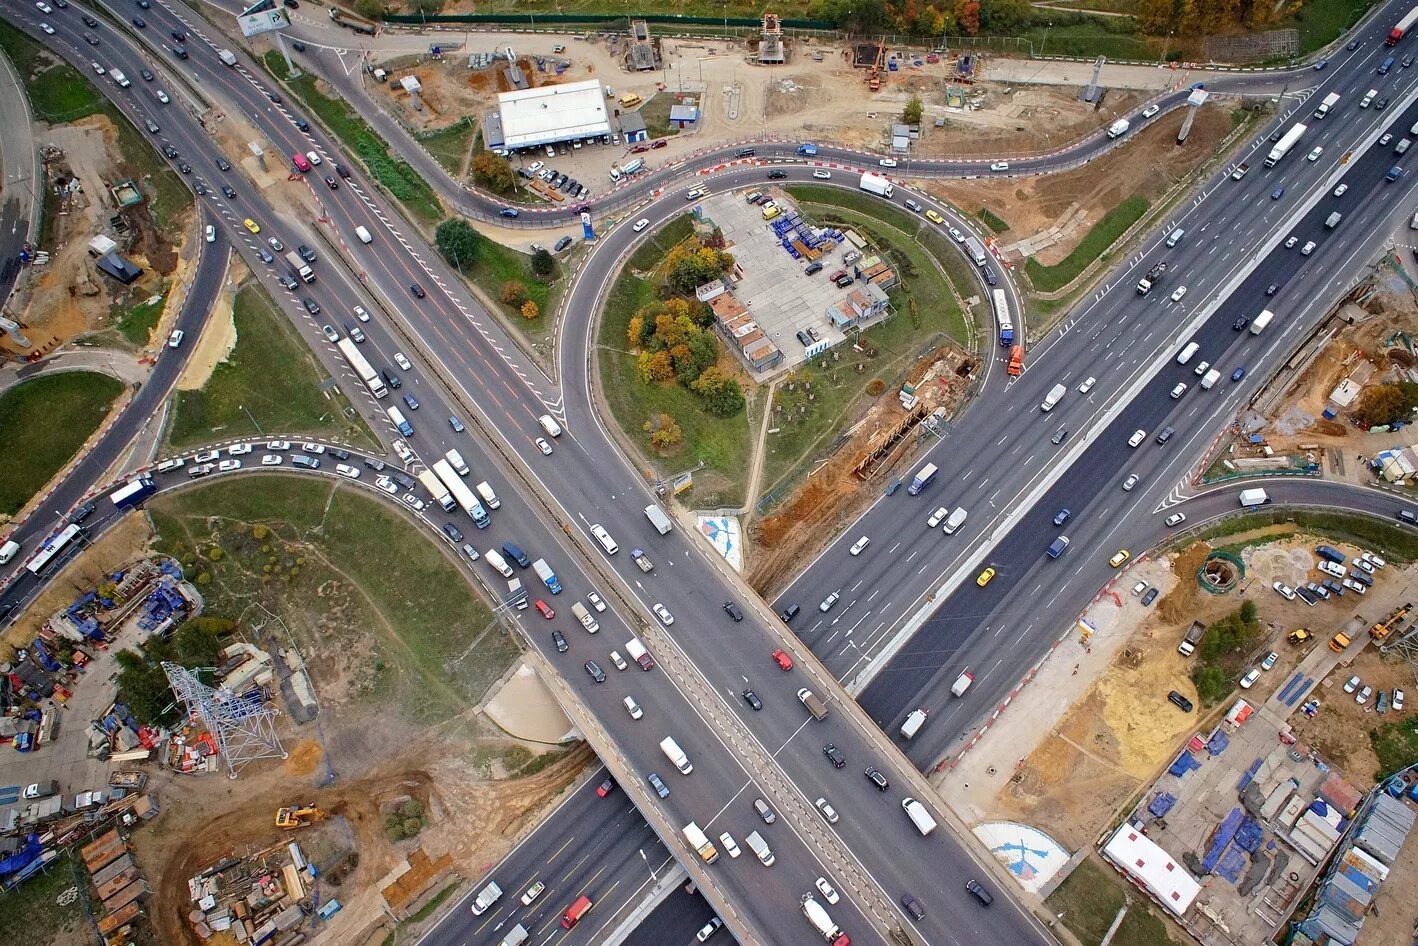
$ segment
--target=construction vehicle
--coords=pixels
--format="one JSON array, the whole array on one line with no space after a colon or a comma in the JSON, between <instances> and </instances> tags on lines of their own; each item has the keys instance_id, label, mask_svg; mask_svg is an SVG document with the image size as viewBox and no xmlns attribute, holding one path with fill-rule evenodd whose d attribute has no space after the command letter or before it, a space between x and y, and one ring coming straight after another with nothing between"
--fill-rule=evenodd
<instances>
[{"instance_id":1,"label":"construction vehicle","mask_svg":"<svg viewBox=\"0 0 1418 946\"><path fill-rule=\"evenodd\" d=\"M1146 275L1139 280L1136 289L1137 293L1141 295L1147 295L1154 286L1167 271L1168 265L1166 261L1160 261L1150 269Z\"/></svg>"},{"instance_id":2,"label":"construction vehicle","mask_svg":"<svg viewBox=\"0 0 1418 946\"><path fill-rule=\"evenodd\" d=\"M1289 643L1298 645L1307 642L1312 639L1312 634L1308 629L1302 628L1298 628L1287 634L1287 639Z\"/></svg>"},{"instance_id":3,"label":"construction vehicle","mask_svg":"<svg viewBox=\"0 0 1418 946\"><path fill-rule=\"evenodd\" d=\"M304 806L284 807L278 809L275 816L275 823L277 827L288 830L293 830L307 826L323 818L323 813L316 807L309 805Z\"/></svg>"},{"instance_id":4,"label":"construction vehicle","mask_svg":"<svg viewBox=\"0 0 1418 946\"><path fill-rule=\"evenodd\" d=\"M1412 609L1412 603L1405 603L1395 609L1384 621L1374 624L1370 629L1370 638L1375 641L1382 641L1401 625L1403 621Z\"/></svg>"}]
</instances>

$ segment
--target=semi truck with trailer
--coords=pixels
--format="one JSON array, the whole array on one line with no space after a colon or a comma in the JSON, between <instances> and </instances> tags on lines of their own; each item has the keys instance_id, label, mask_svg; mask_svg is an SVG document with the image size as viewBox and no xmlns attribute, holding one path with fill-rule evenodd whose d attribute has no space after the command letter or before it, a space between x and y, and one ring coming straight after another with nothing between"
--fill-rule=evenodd
<instances>
[{"instance_id":1,"label":"semi truck with trailer","mask_svg":"<svg viewBox=\"0 0 1418 946\"><path fill-rule=\"evenodd\" d=\"M891 199L894 192L894 186L886 177L869 172L862 174L859 184L860 189L887 199Z\"/></svg>"},{"instance_id":2,"label":"semi truck with trailer","mask_svg":"<svg viewBox=\"0 0 1418 946\"><path fill-rule=\"evenodd\" d=\"M288 251L285 255L285 259L291 269L293 274L298 276L304 283L313 283L316 278L312 267L294 251Z\"/></svg>"},{"instance_id":3,"label":"semi truck with trailer","mask_svg":"<svg viewBox=\"0 0 1418 946\"><path fill-rule=\"evenodd\" d=\"M388 395L388 390L383 380L359 350L351 338L346 337L339 340L337 346L351 368L361 379L373 396L377 399L381 399Z\"/></svg>"},{"instance_id":4,"label":"semi truck with trailer","mask_svg":"<svg viewBox=\"0 0 1418 946\"><path fill-rule=\"evenodd\" d=\"M1304 123L1295 123L1285 134L1270 151L1264 162L1266 167L1272 167L1287 155L1299 141L1308 128Z\"/></svg>"},{"instance_id":5,"label":"semi truck with trailer","mask_svg":"<svg viewBox=\"0 0 1418 946\"><path fill-rule=\"evenodd\" d=\"M538 559L533 562L533 569L549 590L554 595L560 594L562 590L562 585L553 570L544 559Z\"/></svg>"},{"instance_id":6,"label":"semi truck with trailer","mask_svg":"<svg viewBox=\"0 0 1418 946\"><path fill-rule=\"evenodd\" d=\"M472 518L479 529L486 528L490 525L490 518L474 494L460 478L447 458L437 460L433 466L433 471L451 495L456 504Z\"/></svg>"},{"instance_id":7,"label":"semi truck with trailer","mask_svg":"<svg viewBox=\"0 0 1418 946\"><path fill-rule=\"evenodd\" d=\"M417 474L417 478L439 506L446 511L453 509L456 504L454 498L438 477L432 470L424 469Z\"/></svg>"},{"instance_id":8,"label":"semi truck with trailer","mask_svg":"<svg viewBox=\"0 0 1418 946\"><path fill-rule=\"evenodd\" d=\"M1418 5L1409 11L1391 30L1385 40L1386 46L1395 46L1418 21Z\"/></svg>"},{"instance_id":9,"label":"semi truck with trailer","mask_svg":"<svg viewBox=\"0 0 1418 946\"><path fill-rule=\"evenodd\" d=\"M329 18L338 25L349 29L357 33L374 36L378 25L375 22L356 15L333 5L329 8Z\"/></svg>"},{"instance_id":10,"label":"semi truck with trailer","mask_svg":"<svg viewBox=\"0 0 1418 946\"><path fill-rule=\"evenodd\" d=\"M716 848L696 823L691 822L682 829L685 839L705 863L713 863L717 861L719 856Z\"/></svg>"}]
</instances>

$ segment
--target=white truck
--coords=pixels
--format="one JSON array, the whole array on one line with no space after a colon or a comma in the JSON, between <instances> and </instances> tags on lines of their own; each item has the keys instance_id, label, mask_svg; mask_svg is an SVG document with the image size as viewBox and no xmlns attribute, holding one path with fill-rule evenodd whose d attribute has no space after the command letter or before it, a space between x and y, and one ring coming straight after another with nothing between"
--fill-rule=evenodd
<instances>
[{"instance_id":1,"label":"white truck","mask_svg":"<svg viewBox=\"0 0 1418 946\"><path fill-rule=\"evenodd\" d=\"M1337 104L1342 96L1337 92L1332 92L1324 98L1313 114L1315 119L1323 119Z\"/></svg>"},{"instance_id":2,"label":"white truck","mask_svg":"<svg viewBox=\"0 0 1418 946\"><path fill-rule=\"evenodd\" d=\"M373 368L358 349L356 344L349 337L339 339L337 346L351 367L365 384L376 399L381 399L387 396L388 390L381 377Z\"/></svg>"},{"instance_id":3,"label":"white truck","mask_svg":"<svg viewBox=\"0 0 1418 946\"><path fill-rule=\"evenodd\" d=\"M972 673L968 671L962 671L953 684L951 688L951 693L956 697L963 696L966 691L973 682L974 677Z\"/></svg>"},{"instance_id":4,"label":"white truck","mask_svg":"<svg viewBox=\"0 0 1418 946\"><path fill-rule=\"evenodd\" d=\"M496 882L490 882L480 890L471 906L471 911L475 916L482 915L502 896L502 891Z\"/></svg>"},{"instance_id":5,"label":"white truck","mask_svg":"<svg viewBox=\"0 0 1418 946\"><path fill-rule=\"evenodd\" d=\"M755 854L764 866L770 866L775 862L775 857L770 847L756 829L748 835L745 840L746 844Z\"/></svg>"},{"instance_id":6,"label":"white truck","mask_svg":"<svg viewBox=\"0 0 1418 946\"><path fill-rule=\"evenodd\" d=\"M1254 335L1259 335L1268 325L1274 317L1274 313L1269 310L1264 310L1250 323L1250 333Z\"/></svg>"},{"instance_id":7,"label":"white truck","mask_svg":"<svg viewBox=\"0 0 1418 946\"><path fill-rule=\"evenodd\" d=\"M121 88L129 88L132 82L127 78L123 72L117 69L111 69L109 74L113 81Z\"/></svg>"},{"instance_id":8,"label":"white truck","mask_svg":"<svg viewBox=\"0 0 1418 946\"><path fill-rule=\"evenodd\" d=\"M850 940L832 920L823 906L817 902L811 894L806 894L801 897L801 911L809 923L826 941L834 946L849 946Z\"/></svg>"},{"instance_id":9,"label":"white truck","mask_svg":"<svg viewBox=\"0 0 1418 946\"><path fill-rule=\"evenodd\" d=\"M217 51L218 58L229 67L233 67L237 64L237 59L234 53L228 49L220 48Z\"/></svg>"},{"instance_id":10,"label":"white truck","mask_svg":"<svg viewBox=\"0 0 1418 946\"><path fill-rule=\"evenodd\" d=\"M670 533L672 529L672 522L663 510L657 504L650 504L644 508L645 515L661 535L666 535Z\"/></svg>"},{"instance_id":11,"label":"white truck","mask_svg":"<svg viewBox=\"0 0 1418 946\"><path fill-rule=\"evenodd\" d=\"M682 829L685 839L696 851L705 863L714 863L719 857L717 850L699 826L695 822L691 822Z\"/></svg>"},{"instance_id":12,"label":"white truck","mask_svg":"<svg viewBox=\"0 0 1418 946\"><path fill-rule=\"evenodd\" d=\"M372 244L372 235L368 229L363 225L359 225L355 227L355 234L362 244Z\"/></svg>"},{"instance_id":13,"label":"white truck","mask_svg":"<svg viewBox=\"0 0 1418 946\"><path fill-rule=\"evenodd\" d=\"M562 590L562 585L553 570L545 560L539 558L533 562L533 569L549 590L554 595L560 594Z\"/></svg>"},{"instance_id":14,"label":"white truck","mask_svg":"<svg viewBox=\"0 0 1418 946\"><path fill-rule=\"evenodd\" d=\"M443 510L448 511L454 508L456 504L452 495L432 470L424 469L418 473L417 478Z\"/></svg>"},{"instance_id":15,"label":"white truck","mask_svg":"<svg viewBox=\"0 0 1418 946\"><path fill-rule=\"evenodd\" d=\"M313 283L316 278L312 267L294 251L288 251L285 255L285 259L292 271L296 275L305 283Z\"/></svg>"},{"instance_id":16,"label":"white truck","mask_svg":"<svg viewBox=\"0 0 1418 946\"><path fill-rule=\"evenodd\" d=\"M1241 506L1249 508L1257 507L1266 504L1270 501L1266 491L1262 488L1251 488L1242 490L1239 494L1239 501Z\"/></svg>"},{"instance_id":17,"label":"white truck","mask_svg":"<svg viewBox=\"0 0 1418 946\"><path fill-rule=\"evenodd\" d=\"M660 747L667 757L681 774L688 775L693 771L693 767L684 751L680 748L674 739L666 736L660 743Z\"/></svg>"},{"instance_id":18,"label":"white truck","mask_svg":"<svg viewBox=\"0 0 1418 946\"><path fill-rule=\"evenodd\" d=\"M628 653L644 671L650 671L655 665L653 658L640 640L633 637L625 645Z\"/></svg>"},{"instance_id":19,"label":"white truck","mask_svg":"<svg viewBox=\"0 0 1418 946\"><path fill-rule=\"evenodd\" d=\"M1066 393L1066 386L1062 384L1056 384L1047 394L1040 406L1041 412L1049 412L1055 407Z\"/></svg>"},{"instance_id":20,"label":"white truck","mask_svg":"<svg viewBox=\"0 0 1418 946\"><path fill-rule=\"evenodd\" d=\"M1130 124L1128 120L1124 119L1119 119L1110 126L1107 132L1108 139L1115 139L1125 134L1130 129Z\"/></svg>"},{"instance_id":21,"label":"white truck","mask_svg":"<svg viewBox=\"0 0 1418 946\"><path fill-rule=\"evenodd\" d=\"M910 713L901 727L899 733L905 739L912 739L919 731L928 717L928 709L918 708Z\"/></svg>"},{"instance_id":22,"label":"white truck","mask_svg":"<svg viewBox=\"0 0 1418 946\"><path fill-rule=\"evenodd\" d=\"M1193 621L1178 646L1177 650L1183 656L1190 656L1201 641L1206 631L1206 625L1198 621Z\"/></svg>"},{"instance_id":23,"label":"white truck","mask_svg":"<svg viewBox=\"0 0 1418 946\"><path fill-rule=\"evenodd\" d=\"M595 634L599 629L599 623L582 602L577 602L572 605L572 613L580 622L588 633Z\"/></svg>"},{"instance_id":24,"label":"white truck","mask_svg":"<svg viewBox=\"0 0 1418 946\"><path fill-rule=\"evenodd\" d=\"M862 174L859 184L860 189L887 199L891 199L894 192L894 186L886 177L869 172Z\"/></svg>"},{"instance_id":25,"label":"white truck","mask_svg":"<svg viewBox=\"0 0 1418 946\"><path fill-rule=\"evenodd\" d=\"M1266 167L1272 167L1287 155L1299 141L1307 129L1306 125L1302 123L1295 123L1285 134L1270 151L1264 162Z\"/></svg>"},{"instance_id":26,"label":"white truck","mask_svg":"<svg viewBox=\"0 0 1418 946\"><path fill-rule=\"evenodd\" d=\"M474 494L460 478L449 461L444 457L433 463L433 471L451 495L456 504L472 518L478 528L487 528L490 524L490 518Z\"/></svg>"},{"instance_id":27,"label":"white truck","mask_svg":"<svg viewBox=\"0 0 1418 946\"><path fill-rule=\"evenodd\" d=\"M930 835L937 826L936 821L922 803L911 797L907 797L902 802L902 807L919 832L924 836Z\"/></svg>"},{"instance_id":28,"label":"white truck","mask_svg":"<svg viewBox=\"0 0 1418 946\"><path fill-rule=\"evenodd\" d=\"M508 581L508 594L506 601L515 605L518 610L525 610L528 606L528 596L519 578L513 578Z\"/></svg>"},{"instance_id":29,"label":"white truck","mask_svg":"<svg viewBox=\"0 0 1418 946\"><path fill-rule=\"evenodd\" d=\"M1220 378L1220 371L1214 368L1208 370L1204 376L1200 384L1201 389L1207 390L1213 387Z\"/></svg>"},{"instance_id":30,"label":"white truck","mask_svg":"<svg viewBox=\"0 0 1418 946\"><path fill-rule=\"evenodd\" d=\"M493 489L488 482L482 481L477 484L476 489L483 499L489 509L497 510L501 504Z\"/></svg>"}]
</instances>

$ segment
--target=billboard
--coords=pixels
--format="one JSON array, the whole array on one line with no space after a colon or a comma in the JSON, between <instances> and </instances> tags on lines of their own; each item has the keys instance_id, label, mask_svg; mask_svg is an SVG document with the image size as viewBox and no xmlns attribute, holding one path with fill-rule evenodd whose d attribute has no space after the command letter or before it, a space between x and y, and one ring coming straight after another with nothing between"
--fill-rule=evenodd
<instances>
[{"instance_id":1,"label":"billboard","mask_svg":"<svg viewBox=\"0 0 1418 946\"><path fill-rule=\"evenodd\" d=\"M290 24L285 10L280 8L272 8L253 13L247 12L237 17L238 25L244 37L249 38L254 36L287 28Z\"/></svg>"}]
</instances>

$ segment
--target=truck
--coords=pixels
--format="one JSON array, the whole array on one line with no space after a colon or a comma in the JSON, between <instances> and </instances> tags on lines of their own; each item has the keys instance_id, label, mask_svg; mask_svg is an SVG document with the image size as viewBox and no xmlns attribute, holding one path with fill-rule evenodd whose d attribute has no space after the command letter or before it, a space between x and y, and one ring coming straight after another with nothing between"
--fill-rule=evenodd
<instances>
[{"instance_id":1,"label":"truck","mask_svg":"<svg viewBox=\"0 0 1418 946\"><path fill-rule=\"evenodd\" d=\"M381 399L387 396L388 390L382 378L364 357L352 339L346 337L339 340L337 346L351 368L360 378L376 399Z\"/></svg>"},{"instance_id":2,"label":"truck","mask_svg":"<svg viewBox=\"0 0 1418 946\"><path fill-rule=\"evenodd\" d=\"M1336 653L1341 653L1351 645L1352 639L1344 632L1342 631L1335 634L1329 642L1328 646L1330 650Z\"/></svg>"},{"instance_id":3,"label":"truck","mask_svg":"<svg viewBox=\"0 0 1418 946\"><path fill-rule=\"evenodd\" d=\"M654 567L653 563L647 557L642 549L634 548L631 552L632 559L639 569L644 573L648 573L652 571Z\"/></svg>"},{"instance_id":4,"label":"truck","mask_svg":"<svg viewBox=\"0 0 1418 946\"><path fill-rule=\"evenodd\" d=\"M1311 632L1305 628L1298 628L1287 634L1287 640L1290 644L1297 645L1308 642L1312 637Z\"/></svg>"},{"instance_id":5,"label":"truck","mask_svg":"<svg viewBox=\"0 0 1418 946\"><path fill-rule=\"evenodd\" d=\"M288 251L285 255L285 259L291 269L293 274L298 276L304 283L313 283L316 278L312 267L294 251Z\"/></svg>"},{"instance_id":6,"label":"truck","mask_svg":"<svg viewBox=\"0 0 1418 946\"><path fill-rule=\"evenodd\" d=\"M911 797L906 797L901 803L903 809L917 829L924 837L931 834L937 826L936 821L922 803Z\"/></svg>"},{"instance_id":7,"label":"truck","mask_svg":"<svg viewBox=\"0 0 1418 946\"><path fill-rule=\"evenodd\" d=\"M528 596L519 578L513 578L507 581L508 587L508 593L505 602L514 604L518 610L525 610L528 606Z\"/></svg>"},{"instance_id":8,"label":"truck","mask_svg":"<svg viewBox=\"0 0 1418 946\"><path fill-rule=\"evenodd\" d=\"M1306 124L1296 122L1272 148L1264 162L1265 167L1272 167L1287 155L1299 141L1307 129Z\"/></svg>"},{"instance_id":9,"label":"truck","mask_svg":"<svg viewBox=\"0 0 1418 946\"><path fill-rule=\"evenodd\" d=\"M972 673L968 671L962 671L956 679L951 688L952 695L956 697L962 697L972 683L974 678Z\"/></svg>"},{"instance_id":10,"label":"truck","mask_svg":"<svg viewBox=\"0 0 1418 946\"><path fill-rule=\"evenodd\" d=\"M631 175L636 173L643 169L645 165L644 159L639 158L635 158L620 167L621 172L626 175Z\"/></svg>"},{"instance_id":11,"label":"truck","mask_svg":"<svg viewBox=\"0 0 1418 946\"><path fill-rule=\"evenodd\" d=\"M1250 333L1254 335L1259 335L1271 321L1274 317L1274 313L1269 310L1264 310L1251 322L1250 329Z\"/></svg>"},{"instance_id":12,"label":"truck","mask_svg":"<svg viewBox=\"0 0 1418 946\"><path fill-rule=\"evenodd\" d=\"M1193 621L1178 646L1178 652L1184 656L1190 656L1195 650L1205 633L1206 625L1198 621Z\"/></svg>"},{"instance_id":13,"label":"truck","mask_svg":"<svg viewBox=\"0 0 1418 946\"><path fill-rule=\"evenodd\" d=\"M599 629L599 624L586 606L580 602L577 602L572 604L572 612L588 633L595 634Z\"/></svg>"},{"instance_id":14,"label":"truck","mask_svg":"<svg viewBox=\"0 0 1418 946\"><path fill-rule=\"evenodd\" d=\"M908 495L918 495L934 478L938 471L935 463L927 463L917 472L908 488Z\"/></svg>"},{"instance_id":15,"label":"truck","mask_svg":"<svg viewBox=\"0 0 1418 946\"><path fill-rule=\"evenodd\" d=\"M1062 383L1054 385L1046 395L1040 406L1041 412L1049 412L1056 406L1065 394L1067 389Z\"/></svg>"},{"instance_id":16,"label":"truck","mask_svg":"<svg viewBox=\"0 0 1418 946\"><path fill-rule=\"evenodd\" d=\"M894 193L894 186L886 177L869 172L864 172L861 177L859 184L860 189L887 199L891 199Z\"/></svg>"},{"instance_id":17,"label":"truck","mask_svg":"<svg viewBox=\"0 0 1418 946\"><path fill-rule=\"evenodd\" d=\"M1159 261L1138 282L1136 290L1139 295L1147 295L1168 269L1167 261Z\"/></svg>"},{"instance_id":18,"label":"truck","mask_svg":"<svg viewBox=\"0 0 1418 946\"><path fill-rule=\"evenodd\" d=\"M850 946L850 940L832 920L826 910L809 893L801 896L801 911L811 926L832 946Z\"/></svg>"},{"instance_id":19,"label":"truck","mask_svg":"<svg viewBox=\"0 0 1418 946\"><path fill-rule=\"evenodd\" d=\"M479 494L487 505L489 509L495 510L499 508L501 504L495 492L488 482L482 481L477 484L476 489Z\"/></svg>"},{"instance_id":20,"label":"truck","mask_svg":"<svg viewBox=\"0 0 1418 946\"><path fill-rule=\"evenodd\" d=\"M1329 229L1333 229L1339 224L1342 219L1342 213L1336 211L1329 214L1325 221L1325 227Z\"/></svg>"},{"instance_id":21,"label":"truck","mask_svg":"<svg viewBox=\"0 0 1418 946\"><path fill-rule=\"evenodd\" d=\"M156 492L155 484L151 476L144 475L136 477L109 495L114 506L120 509L132 509L140 505L142 501Z\"/></svg>"},{"instance_id":22,"label":"truck","mask_svg":"<svg viewBox=\"0 0 1418 946\"><path fill-rule=\"evenodd\" d=\"M1250 168L1248 163L1242 162L1234 169L1231 175L1231 180L1239 180L1244 177Z\"/></svg>"},{"instance_id":23,"label":"truck","mask_svg":"<svg viewBox=\"0 0 1418 946\"><path fill-rule=\"evenodd\" d=\"M470 469L466 462L457 449L450 449L444 453L445 458L452 467L460 476L465 477L470 474Z\"/></svg>"},{"instance_id":24,"label":"truck","mask_svg":"<svg viewBox=\"0 0 1418 946\"><path fill-rule=\"evenodd\" d=\"M1208 370L1204 376L1200 384L1201 389L1208 390L1214 386L1220 378L1220 371L1214 368Z\"/></svg>"},{"instance_id":25,"label":"truck","mask_svg":"<svg viewBox=\"0 0 1418 946\"><path fill-rule=\"evenodd\" d=\"M977 237L972 235L967 237L964 244L970 256L972 261L977 267L982 268L987 264L987 254L984 246Z\"/></svg>"},{"instance_id":26,"label":"truck","mask_svg":"<svg viewBox=\"0 0 1418 946\"><path fill-rule=\"evenodd\" d=\"M237 64L237 59L234 53L228 49L222 48L217 48L217 54L220 61L229 67L233 67Z\"/></svg>"},{"instance_id":27,"label":"truck","mask_svg":"<svg viewBox=\"0 0 1418 946\"><path fill-rule=\"evenodd\" d=\"M108 74L120 88L130 88L131 82L120 69L111 69Z\"/></svg>"},{"instance_id":28,"label":"truck","mask_svg":"<svg viewBox=\"0 0 1418 946\"><path fill-rule=\"evenodd\" d=\"M775 860L772 850L756 829L748 835L745 840L746 844L755 854L764 866L772 866Z\"/></svg>"},{"instance_id":29,"label":"truck","mask_svg":"<svg viewBox=\"0 0 1418 946\"><path fill-rule=\"evenodd\" d=\"M502 896L502 891L496 882L489 881L477 894L471 906L471 911L475 916L482 915Z\"/></svg>"},{"instance_id":30,"label":"truck","mask_svg":"<svg viewBox=\"0 0 1418 946\"><path fill-rule=\"evenodd\" d=\"M1250 488L1240 491L1239 496L1240 505L1248 508L1255 507L1266 504L1270 501L1266 491L1262 488Z\"/></svg>"},{"instance_id":31,"label":"truck","mask_svg":"<svg viewBox=\"0 0 1418 946\"><path fill-rule=\"evenodd\" d=\"M643 671L650 671L655 665L655 661L641 641L637 638L632 637L625 645L627 651Z\"/></svg>"},{"instance_id":32,"label":"truck","mask_svg":"<svg viewBox=\"0 0 1418 946\"><path fill-rule=\"evenodd\" d=\"M1315 119L1323 119L1337 104L1342 96L1337 92L1332 92L1324 98L1313 114Z\"/></svg>"},{"instance_id":33,"label":"truck","mask_svg":"<svg viewBox=\"0 0 1418 946\"><path fill-rule=\"evenodd\" d=\"M474 520L476 527L480 529L487 528L490 524L490 518L474 494L460 478L447 458L437 460L433 466L434 473L451 495L455 503Z\"/></svg>"},{"instance_id":34,"label":"truck","mask_svg":"<svg viewBox=\"0 0 1418 946\"><path fill-rule=\"evenodd\" d=\"M1414 7L1393 27L1385 40L1386 46L1395 46L1414 25L1418 20L1418 7Z\"/></svg>"},{"instance_id":35,"label":"truck","mask_svg":"<svg viewBox=\"0 0 1418 946\"><path fill-rule=\"evenodd\" d=\"M797 147L797 154L801 156L816 156L818 153L818 146L813 143L803 143Z\"/></svg>"},{"instance_id":36,"label":"truck","mask_svg":"<svg viewBox=\"0 0 1418 946\"><path fill-rule=\"evenodd\" d=\"M695 822L691 822L682 829L685 839L696 851L705 863L714 863L719 857L717 850L699 826Z\"/></svg>"},{"instance_id":37,"label":"truck","mask_svg":"<svg viewBox=\"0 0 1418 946\"><path fill-rule=\"evenodd\" d=\"M661 535L666 535L670 533L672 528L671 520L659 506L655 504L650 504L644 508L645 515Z\"/></svg>"},{"instance_id":38,"label":"truck","mask_svg":"<svg viewBox=\"0 0 1418 946\"><path fill-rule=\"evenodd\" d=\"M558 578L552 569L544 559L538 559L533 562L533 569L553 595L561 594L562 586Z\"/></svg>"},{"instance_id":39,"label":"truck","mask_svg":"<svg viewBox=\"0 0 1418 946\"><path fill-rule=\"evenodd\" d=\"M1124 119L1119 119L1110 126L1107 132L1108 139L1115 139L1123 135L1129 130L1130 126L1129 120Z\"/></svg>"},{"instance_id":40,"label":"truck","mask_svg":"<svg viewBox=\"0 0 1418 946\"><path fill-rule=\"evenodd\" d=\"M57 780L50 779L30 784L23 790L23 797L27 800L37 800L59 794L60 788Z\"/></svg>"},{"instance_id":41,"label":"truck","mask_svg":"<svg viewBox=\"0 0 1418 946\"><path fill-rule=\"evenodd\" d=\"M1369 89L1361 99L1359 106L1362 109L1368 108L1378 94L1378 89Z\"/></svg>"},{"instance_id":42,"label":"truck","mask_svg":"<svg viewBox=\"0 0 1418 946\"><path fill-rule=\"evenodd\" d=\"M507 935L501 942L501 946L521 946L530 939L530 935L526 928L519 922Z\"/></svg>"},{"instance_id":43,"label":"truck","mask_svg":"<svg viewBox=\"0 0 1418 946\"><path fill-rule=\"evenodd\" d=\"M686 755L673 738L666 737L660 741L660 748L680 773L686 775L692 773L693 767Z\"/></svg>"},{"instance_id":44,"label":"truck","mask_svg":"<svg viewBox=\"0 0 1418 946\"><path fill-rule=\"evenodd\" d=\"M418 480L443 510L448 511L454 508L456 503L452 495L436 474L432 470L424 469L417 474Z\"/></svg>"},{"instance_id":45,"label":"truck","mask_svg":"<svg viewBox=\"0 0 1418 946\"><path fill-rule=\"evenodd\" d=\"M414 430L411 424L403 414L401 410L395 406L390 406L386 408L386 412L391 421L403 436L408 437L413 436Z\"/></svg>"},{"instance_id":46,"label":"truck","mask_svg":"<svg viewBox=\"0 0 1418 946\"><path fill-rule=\"evenodd\" d=\"M1412 603L1406 603L1394 609L1384 621L1372 625L1369 629L1370 639L1376 641L1383 641L1395 630L1399 627L1408 614L1412 609Z\"/></svg>"},{"instance_id":47,"label":"truck","mask_svg":"<svg viewBox=\"0 0 1418 946\"><path fill-rule=\"evenodd\" d=\"M1024 346L1016 344L1011 348L1009 360L1007 368L1007 375L1014 377L1019 377L1022 373L1024 354Z\"/></svg>"},{"instance_id":48,"label":"truck","mask_svg":"<svg viewBox=\"0 0 1418 946\"><path fill-rule=\"evenodd\" d=\"M334 6L329 9L329 18L338 25L358 33L369 35L375 35L377 26L375 22L364 18Z\"/></svg>"},{"instance_id":49,"label":"truck","mask_svg":"<svg viewBox=\"0 0 1418 946\"><path fill-rule=\"evenodd\" d=\"M810 712L816 720L820 721L826 718L828 714L828 708L824 701L806 688L802 688L797 691L797 697Z\"/></svg>"}]
</instances>

